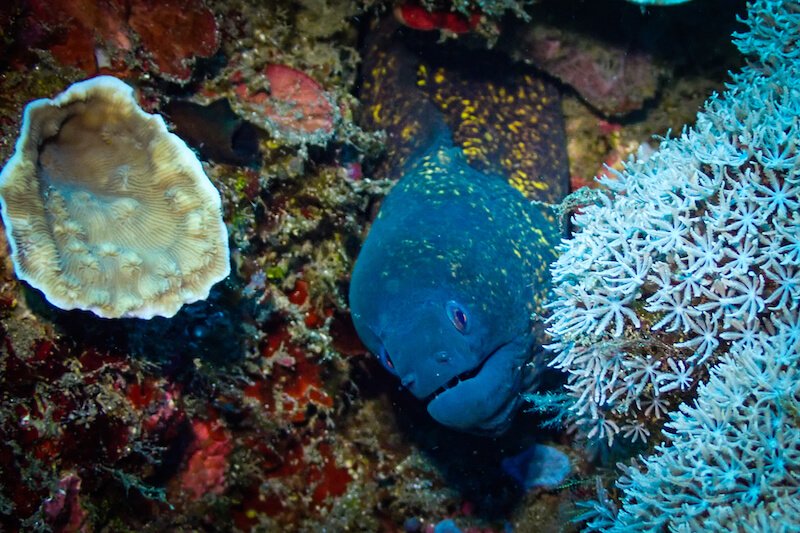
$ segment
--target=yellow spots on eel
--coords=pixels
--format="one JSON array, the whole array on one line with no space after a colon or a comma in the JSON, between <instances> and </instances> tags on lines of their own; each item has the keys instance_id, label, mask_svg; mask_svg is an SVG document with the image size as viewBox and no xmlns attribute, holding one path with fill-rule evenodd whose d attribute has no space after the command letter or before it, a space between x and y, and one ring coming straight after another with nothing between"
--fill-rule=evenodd
<instances>
[{"instance_id":1,"label":"yellow spots on eel","mask_svg":"<svg viewBox=\"0 0 800 533\"><path fill-rule=\"evenodd\" d=\"M439 58L426 58L417 46L394 46L403 39L388 31L376 37L374 50L366 56L362 100L367 106L363 121L370 127L385 130L394 146L390 146L385 161L379 164L378 174L398 180L408 158L418 154L438 111L452 133L454 144L462 149L468 164L476 170L496 176L505 176L514 187L528 197L548 202L557 202L564 194L568 183L562 114L557 90L547 82L514 66L503 70L498 64L498 76L494 71L495 64L476 58L475 65L446 64ZM544 182L522 183L538 176L550 183L549 187Z\"/></svg>"},{"instance_id":2,"label":"yellow spots on eel","mask_svg":"<svg viewBox=\"0 0 800 533\"><path fill-rule=\"evenodd\" d=\"M416 124L411 124L404 126L401 132L401 136L404 141L408 141L416 134L418 129Z\"/></svg>"},{"instance_id":3,"label":"yellow spots on eel","mask_svg":"<svg viewBox=\"0 0 800 533\"><path fill-rule=\"evenodd\" d=\"M469 147L464 149L463 148L463 153L469 158L478 158L481 154L482 153L480 148L476 147Z\"/></svg>"},{"instance_id":4,"label":"yellow spots on eel","mask_svg":"<svg viewBox=\"0 0 800 533\"><path fill-rule=\"evenodd\" d=\"M524 181L515 176L509 180L510 185L519 191L524 194L526 191L526 185Z\"/></svg>"},{"instance_id":5,"label":"yellow spots on eel","mask_svg":"<svg viewBox=\"0 0 800 533\"><path fill-rule=\"evenodd\" d=\"M542 245L549 246L553 244L549 242L543 231L539 228L531 225L531 228L537 237L537 242Z\"/></svg>"}]
</instances>

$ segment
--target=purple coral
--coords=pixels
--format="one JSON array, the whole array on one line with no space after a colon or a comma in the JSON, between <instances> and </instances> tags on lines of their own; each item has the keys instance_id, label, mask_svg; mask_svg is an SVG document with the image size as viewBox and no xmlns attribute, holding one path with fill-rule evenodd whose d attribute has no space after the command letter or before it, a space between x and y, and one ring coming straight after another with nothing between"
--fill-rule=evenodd
<instances>
[{"instance_id":1,"label":"purple coral","mask_svg":"<svg viewBox=\"0 0 800 533\"><path fill-rule=\"evenodd\" d=\"M516 58L535 66L574 88L585 101L602 113L608 115L623 115L642 108L645 102L655 96L665 72L651 56L633 48L601 42L566 28L537 24L529 25L516 41L520 44L514 49L513 54Z\"/></svg>"}]
</instances>

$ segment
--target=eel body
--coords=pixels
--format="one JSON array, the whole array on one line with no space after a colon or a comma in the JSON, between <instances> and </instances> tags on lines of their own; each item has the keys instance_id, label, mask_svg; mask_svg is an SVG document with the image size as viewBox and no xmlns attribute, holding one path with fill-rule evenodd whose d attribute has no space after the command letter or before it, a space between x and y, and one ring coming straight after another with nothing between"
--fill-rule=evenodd
<instances>
[{"instance_id":1,"label":"eel body","mask_svg":"<svg viewBox=\"0 0 800 533\"><path fill-rule=\"evenodd\" d=\"M366 345L414 396L428 403L428 412L441 424L464 431L495 434L506 430L521 402L520 393L534 388L538 369L533 357L539 344L532 319L548 288L547 275L560 235L550 209L529 200L558 201L567 193L566 155L558 94L548 83L524 73L497 82L454 67L449 63L424 62L418 54L397 49L397 40L375 48L377 59L367 65L364 100L373 125L388 131L390 156L383 172L400 179L385 199L357 258L350 284L350 306L356 330Z\"/></svg>"}]
</instances>

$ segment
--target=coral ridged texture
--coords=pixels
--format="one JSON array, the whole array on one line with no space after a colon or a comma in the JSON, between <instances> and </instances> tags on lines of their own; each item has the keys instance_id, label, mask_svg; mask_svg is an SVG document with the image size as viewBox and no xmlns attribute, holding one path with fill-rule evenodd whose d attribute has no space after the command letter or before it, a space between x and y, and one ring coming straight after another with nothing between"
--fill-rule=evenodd
<instances>
[{"instance_id":1,"label":"coral ridged texture","mask_svg":"<svg viewBox=\"0 0 800 533\"><path fill-rule=\"evenodd\" d=\"M51 303L64 309L83 308L105 318L171 316L184 304L207 298L211 286L228 275L230 268L226 229L221 219L221 199L195 155L179 138L168 132L161 116L147 114L138 107L131 88L113 77L101 77L76 84L54 99L41 99L28 104L15 155L0 173L0 200L17 276L42 291Z\"/></svg>"}]
</instances>

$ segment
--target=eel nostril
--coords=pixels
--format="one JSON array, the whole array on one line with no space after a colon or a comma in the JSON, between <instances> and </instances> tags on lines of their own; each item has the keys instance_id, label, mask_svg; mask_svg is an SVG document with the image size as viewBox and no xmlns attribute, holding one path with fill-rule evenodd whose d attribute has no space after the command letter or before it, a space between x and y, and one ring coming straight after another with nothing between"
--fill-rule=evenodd
<instances>
[{"instance_id":1,"label":"eel nostril","mask_svg":"<svg viewBox=\"0 0 800 533\"><path fill-rule=\"evenodd\" d=\"M395 373L395 368L394 364L385 347L381 346L379 355L382 362L386 368Z\"/></svg>"},{"instance_id":2,"label":"eel nostril","mask_svg":"<svg viewBox=\"0 0 800 533\"><path fill-rule=\"evenodd\" d=\"M413 373L405 376L401 379L401 382L404 387L409 388L415 383L416 379L415 375Z\"/></svg>"},{"instance_id":3,"label":"eel nostril","mask_svg":"<svg viewBox=\"0 0 800 533\"><path fill-rule=\"evenodd\" d=\"M449 361L450 359L449 355L444 351L440 351L435 354L435 360L440 363L445 363Z\"/></svg>"}]
</instances>

